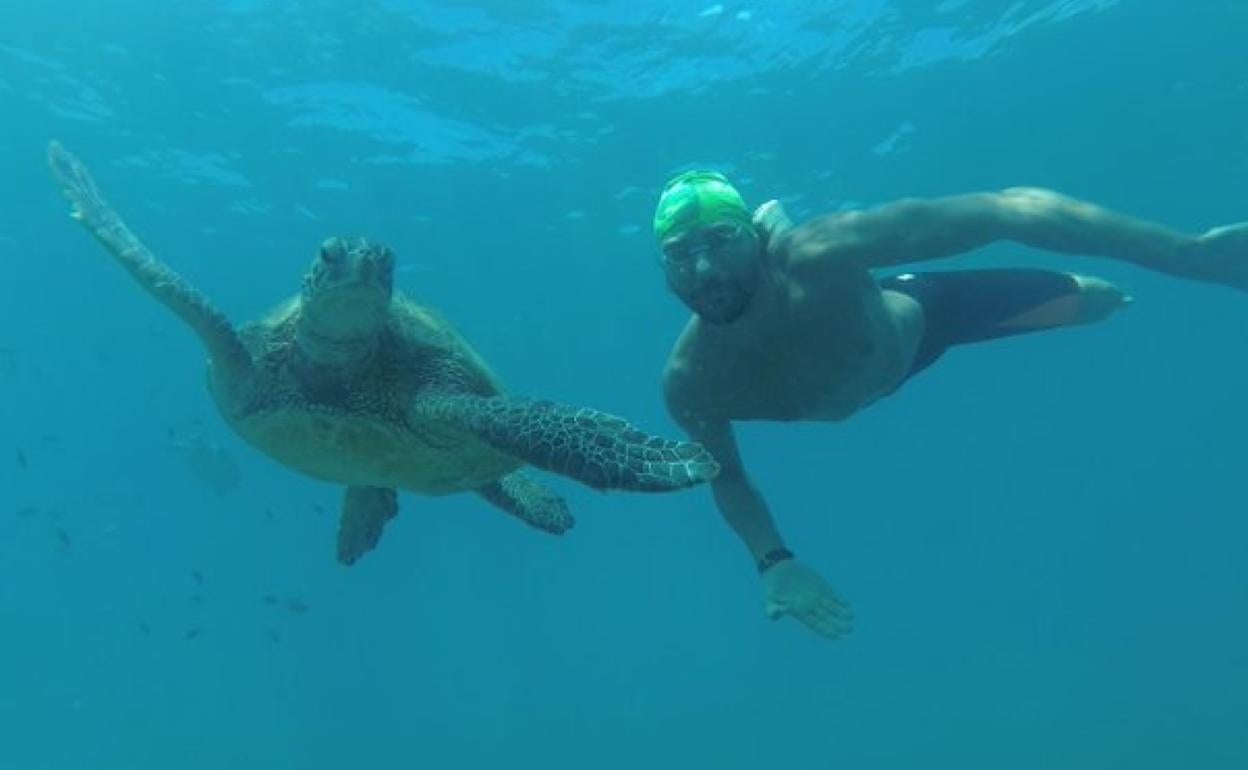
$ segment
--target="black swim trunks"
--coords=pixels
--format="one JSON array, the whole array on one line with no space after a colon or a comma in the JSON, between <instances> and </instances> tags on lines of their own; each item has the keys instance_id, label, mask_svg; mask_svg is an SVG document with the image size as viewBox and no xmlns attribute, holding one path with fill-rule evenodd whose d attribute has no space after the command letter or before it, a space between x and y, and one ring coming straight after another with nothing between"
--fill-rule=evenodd
<instances>
[{"instance_id":1,"label":"black swim trunks","mask_svg":"<svg viewBox=\"0 0 1248 770\"><path fill-rule=\"evenodd\" d=\"M979 270L908 273L881 279L880 288L907 294L922 306L925 319L925 332L907 379L927 367L952 346L1016 335L1051 327L1008 325L1010 320L1051 301L1080 293L1080 286L1070 274L1034 269L991 269Z\"/></svg>"}]
</instances>

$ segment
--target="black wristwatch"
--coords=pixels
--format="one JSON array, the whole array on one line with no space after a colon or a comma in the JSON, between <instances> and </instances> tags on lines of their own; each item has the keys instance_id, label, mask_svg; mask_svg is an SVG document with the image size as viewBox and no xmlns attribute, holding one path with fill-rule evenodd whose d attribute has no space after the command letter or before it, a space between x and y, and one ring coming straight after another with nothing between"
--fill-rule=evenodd
<instances>
[{"instance_id":1,"label":"black wristwatch","mask_svg":"<svg viewBox=\"0 0 1248 770\"><path fill-rule=\"evenodd\" d=\"M781 562L795 558L794 553L786 548L781 547L772 550L768 552L759 560L757 565L759 573L762 574L772 567Z\"/></svg>"}]
</instances>

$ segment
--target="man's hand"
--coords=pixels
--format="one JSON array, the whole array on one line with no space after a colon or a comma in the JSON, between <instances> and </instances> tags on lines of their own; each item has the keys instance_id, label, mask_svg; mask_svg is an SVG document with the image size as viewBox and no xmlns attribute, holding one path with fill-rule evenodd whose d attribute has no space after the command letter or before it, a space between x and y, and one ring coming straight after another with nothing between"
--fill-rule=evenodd
<instances>
[{"instance_id":1,"label":"man's hand","mask_svg":"<svg viewBox=\"0 0 1248 770\"><path fill-rule=\"evenodd\" d=\"M775 564L766 570L762 576L765 595L765 612L770 619L777 619L784 615L789 615L797 619L816 632L832 639L845 635L851 630L852 614L847 603L840 599L829 584L812 569L795 560L786 560Z\"/></svg>"}]
</instances>

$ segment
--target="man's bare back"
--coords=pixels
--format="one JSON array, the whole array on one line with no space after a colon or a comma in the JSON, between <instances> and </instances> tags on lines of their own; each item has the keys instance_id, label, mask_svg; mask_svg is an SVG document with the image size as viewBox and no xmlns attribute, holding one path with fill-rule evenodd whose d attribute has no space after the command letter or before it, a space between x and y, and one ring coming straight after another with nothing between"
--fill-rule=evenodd
<instances>
[{"instance_id":1,"label":"man's bare back","mask_svg":"<svg viewBox=\"0 0 1248 770\"><path fill-rule=\"evenodd\" d=\"M1248 290L1248 222L1214 229L1196 238L1041 189L1020 188L931 200L905 200L867 211L832 214L792 228L775 202L764 205L752 217L736 190L716 172L694 171L679 175L666 186L653 222L669 287L693 312L667 362L662 379L668 410L693 438L703 443L722 465L711 489L723 517L749 550L762 576L768 616L790 615L831 638L850 630L850 610L825 581L786 548L763 498L747 476L731 423L744 420L842 420L894 390L951 346L1101 320L1130 301L1116 286L1097 278L1053 271L1005 270L927 272L876 279L871 270L953 256L1003 239L1055 252L1103 256L1179 276Z\"/></svg>"}]
</instances>

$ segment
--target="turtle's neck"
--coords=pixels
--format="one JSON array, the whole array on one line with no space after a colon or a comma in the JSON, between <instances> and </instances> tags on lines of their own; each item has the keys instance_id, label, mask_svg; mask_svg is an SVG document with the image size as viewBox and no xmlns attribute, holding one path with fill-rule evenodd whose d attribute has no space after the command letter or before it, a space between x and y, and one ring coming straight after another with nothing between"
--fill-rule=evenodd
<instances>
[{"instance_id":1,"label":"turtle's neck","mask_svg":"<svg viewBox=\"0 0 1248 770\"><path fill-rule=\"evenodd\" d=\"M310 322L303 320L295 325L295 343L303 358L314 365L328 367L352 367L357 366L371 359L375 352L378 344L377 333L368 333L355 336L328 336L317 331Z\"/></svg>"}]
</instances>

